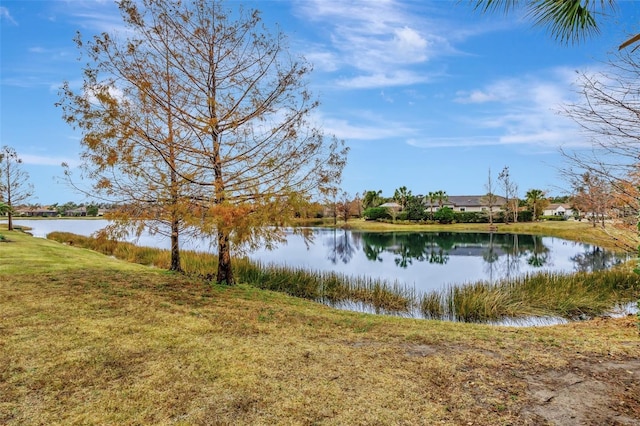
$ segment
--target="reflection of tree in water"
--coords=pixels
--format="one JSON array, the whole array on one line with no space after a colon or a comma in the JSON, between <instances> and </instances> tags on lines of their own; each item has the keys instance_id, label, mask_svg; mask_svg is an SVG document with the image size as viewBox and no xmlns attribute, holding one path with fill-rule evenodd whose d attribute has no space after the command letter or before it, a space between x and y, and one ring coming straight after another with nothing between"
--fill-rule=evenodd
<instances>
[{"instance_id":1,"label":"reflection of tree in water","mask_svg":"<svg viewBox=\"0 0 640 426\"><path fill-rule=\"evenodd\" d=\"M392 252L399 256L394 259L395 264L400 267L405 268L412 263L414 259L418 261L426 261L426 253L425 249L428 241L427 242L426 234L418 233L413 233L409 234L396 234L395 243L392 247Z\"/></svg>"},{"instance_id":2,"label":"reflection of tree in water","mask_svg":"<svg viewBox=\"0 0 640 426\"><path fill-rule=\"evenodd\" d=\"M394 262L398 267L405 268L417 261L444 265L454 256L481 256L490 278L496 274L507 279L518 275L523 265L538 268L550 266L552 261L549 247L545 246L542 236L514 234L435 232L395 232L383 233L366 232L353 234L354 240L356 235L368 260L379 262L383 261L382 252L394 254ZM608 268L620 261L615 254L586 244L584 252L571 258L579 271L588 271ZM351 258L354 254L346 241L336 241L335 259Z\"/></svg>"},{"instance_id":3,"label":"reflection of tree in water","mask_svg":"<svg viewBox=\"0 0 640 426\"><path fill-rule=\"evenodd\" d=\"M371 261L377 261L382 262L382 258L380 256L381 253L384 252L384 248L380 246L373 246L365 243L363 246L363 250L367 259Z\"/></svg>"},{"instance_id":4,"label":"reflection of tree in water","mask_svg":"<svg viewBox=\"0 0 640 426\"><path fill-rule=\"evenodd\" d=\"M482 257L485 262L489 264L492 264L498 260L500 254L494 242L494 234L490 232L488 243L483 249L482 253Z\"/></svg>"},{"instance_id":5,"label":"reflection of tree in water","mask_svg":"<svg viewBox=\"0 0 640 426\"><path fill-rule=\"evenodd\" d=\"M364 233L360 234L365 255L371 261L382 261L381 252L388 252L396 255L394 261L398 267L406 268L415 261L426 261L433 264L446 264L450 259L451 255L462 256L481 256L491 269L502 266L497 264L501 257L506 257L504 268L508 275L513 271L518 269L521 256L531 251L536 252L535 246L544 248L540 238L528 235L472 233L438 232L418 233Z\"/></svg>"},{"instance_id":6,"label":"reflection of tree in water","mask_svg":"<svg viewBox=\"0 0 640 426\"><path fill-rule=\"evenodd\" d=\"M437 264L445 264L449 259L448 252L441 247L438 233L419 233L414 232L410 233L361 233L364 253L367 259L375 261L382 261L380 254L383 252L388 252L395 255L394 262L398 267L405 268L417 261L422 262L426 261Z\"/></svg>"},{"instance_id":7,"label":"reflection of tree in water","mask_svg":"<svg viewBox=\"0 0 640 426\"><path fill-rule=\"evenodd\" d=\"M547 263L548 259L548 254L546 253L532 253L532 255L527 258L527 263L531 266L538 268L543 266Z\"/></svg>"},{"instance_id":8,"label":"reflection of tree in water","mask_svg":"<svg viewBox=\"0 0 640 426\"><path fill-rule=\"evenodd\" d=\"M524 249L521 249L520 240L522 236L518 234L505 234L506 244L501 244L504 254L495 266L502 276L508 279L519 274L520 269L521 259L524 253Z\"/></svg>"},{"instance_id":9,"label":"reflection of tree in water","mask_svg":"<svg viewBox=\"0 0 640 426\"><path fill-rule=\"evenodd\" d=\"M430 248L428 260L430 264L438 264L443 265L447 263L449 259L448 253L441 248L432 246Z\"/></svg>"},{"instance_id":10,"label":"reflection of tree in water","mask_svg":"<svg viewBox=\"0 0 640 426\"><path fill-rule=\"evenodd\" d=\"M415 261L423 262L428 261L432 263L445 264L449 258L448 254L436 243L437 238L437 234L431 233L420 233L413 232L409 233L362 233L363 248L367 259L377 261L382 261L380 254L385 251L394 254L394 263L399 267L406 268Z\"/></svg>"},{"instance_id":11,"label":"reflection of tree in water","mask_svg":"<svg viewBox=\"0 0 640 426\"><path fill-rule=\"evenodd\" d=\"M486 271L489 277L489 282L492 283L494 282L494 264L499 258L500 254L494 242L494 233L489 234L488 244L484 245L482 252L482 258L485 262Z\"/></svg>"},{"instance_id":12,"label":"reflection of tree in water","mask_svg":"<svg viewBox=\"0 0 640 426\"><path fill-rule=\"evenodd\" d=\"M583 245L584 248L584 252L571 257L577 271L586 272L590 272L607 269L617 264L620 264L622 261L615 253L595 246Z\"/></svg>"},{"instance_id":13,"label":"reflection of tree in water","mask_svg":"<svg viewBox=\"0 0 640 426\"><path fill-rule=\"evenodd\" d=\"M532 236L533 242L533 247L527 259L527 263L531 266L538 268L545 266L549 261L549 250L542 242L542 237L538 236Z\"/></svg>"},{"instance_id":14,"label":"reflection of tree in water","mask_svg":"<svg viewBox=\"0 0 640 426\"><path fill-rule=\"evenodd\" d=\"M352 259L358 247L358 241L352 241L350 233L345 229L341 234L334 228L332 237L328 238L325 243L330 248L328 257L332 264L336 264L339 260L346 265Z\"/></svg>"},{"instance_id":15,"label":"reflection of tree in water","mask_svg":"<svg viewBox=\"0 0 640 426\"><path fill-rule=\"evenodd\" d=\"M386 247L391 244L392 239L390 233L363 233L358 235L361 237L362 241L363 250L367 259L371 261L377 261L382 262L380 254L384 252Z\"/></svg>"}]
</instances>

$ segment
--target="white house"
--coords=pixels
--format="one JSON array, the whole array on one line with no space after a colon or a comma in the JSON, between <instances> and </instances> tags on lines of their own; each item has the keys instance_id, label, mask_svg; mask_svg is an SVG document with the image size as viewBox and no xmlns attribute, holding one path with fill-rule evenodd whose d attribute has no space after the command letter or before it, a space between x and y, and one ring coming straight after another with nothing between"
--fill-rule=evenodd
<instances>
[{"instance_id":1,"label":"white house","mask_svg":"<svg viewBox=\"0 0 640 426\"><path fill-rule=\"evenodd\" d=\"M402 207L400 204L393 202L389 202L382 204L377 207L388 208L393 209L399 211L403 208Z\"/></svg>"},{"instance_id":2,"label":"white house","mask_svg":"<svg viewBox=\"0 0 640 426\"><path fill-rule=\"evenodd\" d=\"M566 216L564 217L572 216L574 213L569 204L552 203L548 205L546 209L543 211L543 215L548 216Z\"/></svg>"},{"instance_id":3,"label":"white house","mask_svg":"<svg viewBox=\"0 0 640 426\"><path fill-rule=\"evenodd\" d=\"M463 195L461 196L449 196L443 203L443 207L448 207L457 212L484 212L488 211L488 204L486 199L486 195ZM495 212L501 211L506 203L506 199L501 196L495 195L492 211ZM437 211L439 207L438 202L434 201L432 210ZM427 209L432 208L427 200Z\"/></svg>"}]
</instances>

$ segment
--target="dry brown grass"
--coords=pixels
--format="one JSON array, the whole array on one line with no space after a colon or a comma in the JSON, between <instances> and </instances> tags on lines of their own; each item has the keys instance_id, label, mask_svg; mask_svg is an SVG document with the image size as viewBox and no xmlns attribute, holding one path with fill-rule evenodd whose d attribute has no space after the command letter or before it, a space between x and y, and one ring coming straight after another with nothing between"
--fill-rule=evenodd
<instances>
[{"instance_id":1,"label":"dry brown grass","mask_svg":"<svg viewBox=\"0 0 640 426\"><path fill-rule=\"evenodd\" d=\"M0 405L0 424L182 424L446 424L450 425L543 424L557 417L536 409L553 406L551 399L542 405L536 387L543 378L563 377L570 372L587 383L596 379L607 385L607 399L595 411L574 416L584 424L604 424L640 418L640 340L633 318L606 319L555 327L517 329L378 316L333 310L326 306L243 285L232 287L206 286L198 281L104 258L105 263L95 262L95 253L9 232L12 243L0 244ZM8 254L13 250L30 251L33 257L62 256L70 260L65 268L52 268L49 260L29 265Z\"/></svg>"}]
</instances>

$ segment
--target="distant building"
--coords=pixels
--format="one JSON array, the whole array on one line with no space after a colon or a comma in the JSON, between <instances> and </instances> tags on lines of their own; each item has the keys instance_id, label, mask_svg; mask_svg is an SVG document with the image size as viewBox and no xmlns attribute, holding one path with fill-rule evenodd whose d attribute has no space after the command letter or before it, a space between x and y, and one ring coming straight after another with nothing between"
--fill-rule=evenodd
<instances>
[{"instance_id":1,"label":"distant building","mask_svg":"<svg viewBox=\"0 0 640 426\"><path fill-rule=\"evenodd\" d=\"M56 217L59 213L55 210L43 208L20 207L15 209L15 216L32 217Z\"/></svg>"},{"instance_id":2,"label":"distant building","mask_svg":"<svg viewBox=\"0 0 640 426\"><path fill-rule=\"evenodd\" d=\"M382 204L379 206L378 207L394 209L394 210L398 211L402 210L402 206L400 204L393 202L388 202L383 204Z\"/></svg>"},{"instance_id":3,"label":"distant building","mask_svg":"<svg viewBox=\"0 0 640 426\"><path fill-rule=\"evenodd\" d=\"M86 207L80 207L75 209L67 210L64 212L64 216L71 217L83 217L87 216L87 214Z\"/></svg>"},{"instance_id":4,"label":"distant building","mask_svg":"<svg viewBox=\"0 0 640 426\"><path fill-rule=\"evenodd\" d=\"M487 212L488 210L486 195L467 195L455 196L451 195L443 203L443 207L448 207L457 212ZM506 198L498 195L494 195L495 198L493 203L492 210L494 212L500 211L506 204ZM434 211L437 211L440 206L436 200L431 205L427 200L427 208L433 207Z\"/></svg>"},{"instance_id":5,"label":"distant building","mask_svg":"<svg viewBox=\"0 0 640 426\"><path fill-rule=\"evenodd\" d=\"M545 216L561 216L566 217L571 216L574 214L573 210L569 204L555 203L550 204L544 209L543 214Z\"/></svg>"}]
</instances>

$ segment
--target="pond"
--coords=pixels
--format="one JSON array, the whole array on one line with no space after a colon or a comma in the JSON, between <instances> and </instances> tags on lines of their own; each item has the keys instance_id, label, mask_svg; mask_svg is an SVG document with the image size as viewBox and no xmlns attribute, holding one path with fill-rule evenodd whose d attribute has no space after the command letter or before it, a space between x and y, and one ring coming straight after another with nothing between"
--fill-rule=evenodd
<instances>
[{"instance_id":1,"label":"pond","mask_svg":"<svg viewBox=\"0 0 640 426\"><path fill-rule=\"evenodd\" d=\"M625 256L594 246L553 237L509 234L437 232L368 232L315 228L311 230L314 239L310 242L292 232L287 233L287 242L271 251L261 249L248 256L265 264L276 264L322 271L333 271L348 275L373 277L408 285L424 292L441 289L452 284L462 284L479 281L493 282L537 272L573 272L605 269L627 260ZM30 226L34 236L45 237L49 232L58 231L71 232L82 235L89 235L107 225L107 220L66 219L54 220L21 220L14 220L15 225ZM142 245L169 249L169 241L166 237L143 235L140 239L130 241ZM183 250L211 251L208 239L183 239L182 246Z\"/></svg>"}]
</instances>

